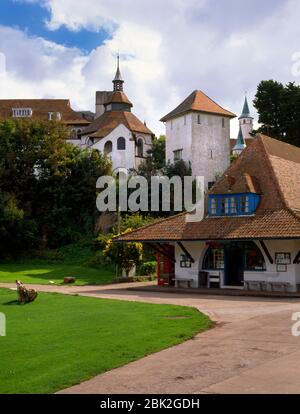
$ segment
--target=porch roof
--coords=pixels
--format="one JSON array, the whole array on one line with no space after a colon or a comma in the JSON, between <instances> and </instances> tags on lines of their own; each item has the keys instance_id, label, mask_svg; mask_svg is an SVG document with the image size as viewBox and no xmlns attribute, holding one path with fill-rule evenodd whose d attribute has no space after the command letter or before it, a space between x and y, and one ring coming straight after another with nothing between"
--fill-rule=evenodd
<instances>
[{"instance_id":1,"label":"porch roof","mask_svg":"<svg viewBox=\"0 0 300 414\"><path fill-rule=\"evenodd\" d=\"M120 241L159 241L200 240L230 240L273 239L295 239L300 238L300 148L275 140L263 135L258 135L211 189L209 194L232 194L242 191L257 192L260 196L260 203L254 215L250 216L234 216L210 217L206 215L202 221L196 222L187 222L185 213L180 214L157 222L122 236L116 239Z\"/></svg>"}]
</instances>

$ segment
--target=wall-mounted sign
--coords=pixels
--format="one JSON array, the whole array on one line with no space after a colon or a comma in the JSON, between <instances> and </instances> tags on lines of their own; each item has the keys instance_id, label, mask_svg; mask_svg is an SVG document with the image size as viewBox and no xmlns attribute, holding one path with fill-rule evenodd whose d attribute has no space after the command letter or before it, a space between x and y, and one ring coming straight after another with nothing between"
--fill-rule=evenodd
<instances>
[{"instance_id":1,"label":"wall-mounted sign","mask_svg":"<svg viewBox=\"0 0 300 414\"><path fill-rule=\"evenodd\" d=\"M287 265L291 264L291 253L282 252L279 252L275 253L275 258L276 264Z\"/></svg>"},{"instance_id":2,"label":"wall-mounted sign","mask_svg":"<svg viewBox=\"0 0 300 414\"><path fill-rule=\"evenodd\" d=\"M181 255L180 266L182 268L190 268L191 266L191 262L189 258L188 259L187 255L183 254Z\"/></svg>"},{"instance_id":3,"label":"wall-mounted sign","mask_svg":"<svg viewBox=\"0 0 300 414\"><path fill-rule=\"evenodd\" d=\"M287 265L285 264L277 264L276 267L276 271L279 272L287 272Z\"/></svg>"}]
</instances>

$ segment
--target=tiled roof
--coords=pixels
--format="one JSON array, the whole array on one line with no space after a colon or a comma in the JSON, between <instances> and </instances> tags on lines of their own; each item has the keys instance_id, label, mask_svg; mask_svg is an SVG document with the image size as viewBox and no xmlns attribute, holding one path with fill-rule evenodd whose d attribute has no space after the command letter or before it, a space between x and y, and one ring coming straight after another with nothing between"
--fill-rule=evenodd
<instances>
[{"instance_id":1,"label":"tiled roof","mask_svg":"<svg viewBox=\"0 0 300 414\"><path fill-rule=\"evenodd\" d=\"M220 115L226 117L234 118L236 115L229 111L223 108L211 99L201 91L195 90L176 108L161 119L162 122L165 122L173 118L180 116L185 113L192 111L204 112L207 113Z\"/></svg>"},{"instance_id":2,"label":"tiled roof","mask_svg":"<svg viewBox=\"0 0 300 414\"><path fill-rule=\"evenodd\" d=\"M102 138L106 136L115 129L118 125L122 124L130 130L130 131L140 133L153 134L151 130L134 115L133 113L125 111L109 111L105 112L87 127L82 133L84 135L91 134L88 136L95 138Z\"/></svg>"},{"instance_id":3,"label":"tiled roof","mask_svg":"<svg viewBox=\"0 0 300 414\"><path fill-rule=\"evenodd\" d=\"M262 197L254 216L232 217L206 217L200 222L190 223L186 221L186 214L181 214L153 224L122 236L119 240L143 240L147 241L188 240L229 240L281 238L300 238L300 202L299 198L300 190L300 149L262 135L259 135L243 152L239 158L235 160L216 184L210 190L209 194L228 194L247 191L258 192Z\"/></svg>"},{"instance_id":4,"label":"tiled roof","mask_svg":"<svg viewBox=\"0 0 300 414\"><path fill-rule=\"evenodd\" d=\"M33 112L31 118L34 119L44 120L48 120L48 116L49 112L59 112L61 115L61 122L68 124L75 124L88 125L89 121L83 118L82 114L79 113L73 110L70 105L70 101L67 99L8 99L6 100L0 99L0 117L5 118L12 118L12 109L23 108L31 108Z\"/></svg>"},{"instance_id":5,"label":"tiled roof","mask_svg":"<svg viewBox=\"0 0 300 414\"><path fill-rule=\"evenodd\" d=\"M186 214L180 214L126 234L118 239L124 241L153 241L206 240L234 240L257 239L280 238L300 238L300 218L287 209L280 209L282 210L265 211L250 217L222 217L210 218L206 217L202 221L193 223L186 222Z\"/></svg>"},{"instance_id":6,"label":"tiled roof","mask_svg":"<svg viewBox=\"0 0 300 414\"><path fill-rule=\"evenodd\" d=\"M132 106L132 104L126 95L123 91L114 91L108 99L107 102L107 104L112 103L124 103L128 104Z\"/></svg>"}]
</instances>

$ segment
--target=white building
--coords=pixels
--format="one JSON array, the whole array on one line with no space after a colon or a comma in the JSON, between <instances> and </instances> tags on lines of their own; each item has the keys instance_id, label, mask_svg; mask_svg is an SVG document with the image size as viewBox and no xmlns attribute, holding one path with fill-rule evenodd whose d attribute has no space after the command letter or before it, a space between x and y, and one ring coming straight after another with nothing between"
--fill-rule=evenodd
<instances>
[{"instance_id":1,"label":"white building","mask_svg":"<svg viewBox=\"0 0 300 414\"><path fill-rule=\"evenodd\" d=\"M104 152L111 158L114 169L123 168L136 170L147 155L147 151L151 148L154 135L150 129L131 112L132 104L127 97L123 90L123 86L124 82L121 76L118 59L118 68L113 83L113 92L103 91L96 92L96 119L82 132L80 144Z\"/></svg>"},{"instance_id":2,"label":"white building","mask_svg":"<svg viewBox=\"0 0 300 414\"><path fill-rule=\"evenodd\" d=\"M242 113L239 118L239 131L237 139L232 139L231 141L232 151L233 155L239 156L244 149L252 142L254 138L251 134L253 131L253 122L254 118L251 116L247 99L245 96L244 106L243 107Z\"/></svg>"},{"instance_id":3,"label":"white building","mask_svg":"<svg viewBox=\"0 0 300 414\"><path fill-rule=\"evenodd\" d=\"M200 221L188 222L185 214L179 214L119 237L120 241L136 241L151 244L158 254L158 264L157 271L159 285L170 285L179 284L193 287L255 290L267 292L300 292L300 286L300 156L300 148L282 142L263 135L258 135L252 142L230 166L209 192L206 202L204 218Z\"/></svg>"},{"instance_id":4,"label":"white building","mask_svg":"<svg viewBox=\"0 0 300 414\"><path fill-rule=\"evenodd\" d=\"M166 161L172 163L182 159L191 165L193 176L204 176L206 187L211 185L228 167L230 163L230 120L236 116L236 115L220 106L202 92L195 89L181 104L160 120L165 123L166 129Z\"/></svg>"}]
</instances>

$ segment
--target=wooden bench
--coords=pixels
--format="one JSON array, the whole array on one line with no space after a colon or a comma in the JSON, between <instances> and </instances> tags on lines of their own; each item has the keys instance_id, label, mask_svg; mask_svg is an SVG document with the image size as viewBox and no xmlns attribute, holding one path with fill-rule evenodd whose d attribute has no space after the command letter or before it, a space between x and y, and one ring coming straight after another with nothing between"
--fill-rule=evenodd
<instances>
[{"instance_id":1,"label":"wooden bench","mask_svg":"<svg viewBox=\"0 0 300 414\"><path fill-rule=\"evenodd\" d=\"M175 278L175 287L179 288L181 283L186 283L188 288L191 288L191 284L194 280L193 279L179 278Z\"/></svg>"},{"instance_id":2,"label":"wooden bench","mask_svg":"<svg viewBox=\"0 0 300 414\"><path fill-rule=\"evenodd\" d=\"M287 282L267 281L262 281L246 280L248 281L244 281L244 285L247 290L251 290L250 287L250 285L256 285L258 288L258 290L263 291L264 289L264 287L266 291L269 285L272 292L274 292L274 287L279 287L284 289L284 292L287 292L287 289L290 285L291 284Z\"/></svg>"},{"instance_id":3,"label":"wooden bench","mask_svg":"<svg viewBox=\"0 0 300 414\"><path fill-rule=\"evenodd\" d=\"M247 290L251 290L251 285L255 285L258 289L258 290L262 291L264 286L267 284L263 281L258 281L250 280L246 280L248 281L244 281L244 285L246 289Z\"/></svg>"},{"instance_id":4,"label":"wooden bench","mask_svg":"<svg viewBox=\"0 0 300 414\"><path fill-rule=\"evenodd\" d=\"M270 285L272 293L274 291L274 287L279 287L284 289L284 292L287 292L287 289L290 285L290 283L286 282L267 282L268 285Z\"/></svg>"}]
</instances>

